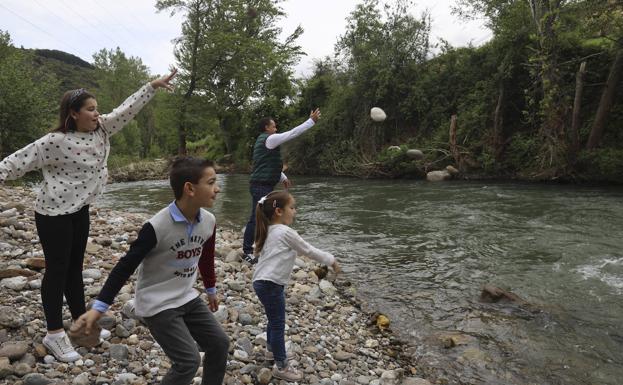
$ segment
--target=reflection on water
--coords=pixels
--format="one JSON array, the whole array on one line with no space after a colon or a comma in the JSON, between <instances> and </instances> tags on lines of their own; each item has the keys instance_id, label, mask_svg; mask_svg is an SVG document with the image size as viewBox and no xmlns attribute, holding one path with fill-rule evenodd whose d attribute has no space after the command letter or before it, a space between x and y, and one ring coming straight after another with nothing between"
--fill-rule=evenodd
<instances>
[{"instance_id":1,"label":"reflection on water","mask_svg":"<svg viewBox=\"0 0 623 385\"><path fill-rule=\"evenodd\" d=\"M346 273L357 285L359 293L391 317L395 328L421 346L420 365L446 372L449 382L496 384L620 384L623 377L623 302L620 297L623 292L623 190L568 186L451 182L435 184L420 181L366 180L319 177L299 177L291 191L297 198L298 216L294 227L313 244L332 252L342 260ZM111 185L97 205L153 213L173 199L167 182L137 182ZM221 193L213 210L221 226L242 229L247 219L250 201L246 175L219 175ZM486 283L509 289L534 305L528 308L478 303L481 286ZM456 330L473 337L475 342L464 348L443 349L440 345L437 334Z\"/></svg>"}]
</instances>

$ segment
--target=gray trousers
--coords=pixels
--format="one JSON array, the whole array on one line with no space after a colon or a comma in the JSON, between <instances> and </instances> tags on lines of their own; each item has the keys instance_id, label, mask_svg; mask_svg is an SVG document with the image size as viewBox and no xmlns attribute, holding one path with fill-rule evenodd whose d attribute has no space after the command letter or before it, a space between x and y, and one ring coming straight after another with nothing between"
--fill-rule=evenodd
<instances>
[{"instance_id":1,"label":"gray trousers","mask_svg":"<svg viewBox=\"0 0 623 385\"><path fill-rule=\"evenodd\" d=\"M172 366L162 380L161 385L186 385L191 383L201 363L198 345L204 352L202 385L221 385L225 374L229 345L229 339L218 322L212 314L205 302L199 296L193 300L177 308L168 309L150 317L143 317L152 335L172 362Z\"/></svg>"}]
</instances>

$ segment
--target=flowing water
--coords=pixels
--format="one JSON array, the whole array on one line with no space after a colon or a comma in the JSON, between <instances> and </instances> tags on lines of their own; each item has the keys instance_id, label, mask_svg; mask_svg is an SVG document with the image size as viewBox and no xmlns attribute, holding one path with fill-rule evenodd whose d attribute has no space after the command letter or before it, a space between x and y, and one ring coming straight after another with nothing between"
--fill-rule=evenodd
<instances>
[{"instance_id":1,"label":"flowing water","mask_svg":"<svg viewBox=\"0 0 623 385\"><path fill-rule=\"evenodd\" d=\"M619 385L623 382L623 190L619 188L480 182L429 183L422 181L368 180L322 177L297 177L291 191L297 200L298 215L294 227L312 244L335 254L342 262L346 275L356 286L359 296L391 318L392 328L417 346L418 367L426 374L453 383L478 384L591 384ZM166 181L112 184L97 205L116 209L153 213L171 201L172 195ZM220 225L242 230L249 213L250 200L247 175L219 175L221 193L213 210ZM529 305L480 303L479 298L483 284L491 284L511 291L527 301ZM443 335L459 331L465 343L452 348L443 348Z\"/></svg>"}]
</instances>

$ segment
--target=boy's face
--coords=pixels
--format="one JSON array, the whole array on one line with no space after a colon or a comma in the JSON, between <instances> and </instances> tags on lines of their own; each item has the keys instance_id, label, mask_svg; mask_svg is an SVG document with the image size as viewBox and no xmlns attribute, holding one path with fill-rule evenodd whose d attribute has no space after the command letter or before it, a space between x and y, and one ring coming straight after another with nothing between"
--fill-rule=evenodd
<instances>
[{"instance_id":1,"label":"boy's face","mask_svg":"<svg viewBox=\"0 0 623 385\"><path fill-rule=\"evenodd\" d=\"M217 193L220 191L219 187L216 181L216 173L213 167L208 167L204 169L201 179L200 177L197 184L193 184L193 193L190 198L202 207L212 207L215 201Z\"/></svg>"}]
</instances>

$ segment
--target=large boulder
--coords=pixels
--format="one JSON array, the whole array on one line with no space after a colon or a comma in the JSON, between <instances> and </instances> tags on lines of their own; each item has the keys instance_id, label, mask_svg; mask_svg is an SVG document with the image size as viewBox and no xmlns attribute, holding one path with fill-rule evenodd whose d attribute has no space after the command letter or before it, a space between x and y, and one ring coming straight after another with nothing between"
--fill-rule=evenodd
<instances>
[{"instance_id":1,"label":"large boulder","mask_svg":"<svg viewBox=\"0 0 623 385\"><path fill-rule=\"evenodd\" d=\"M427 181L435 182L447 180L451 178L451 174L446 170L443 170L439 171L432 171L427 173L426 177Z\"/></svg>"}]
</instances>

